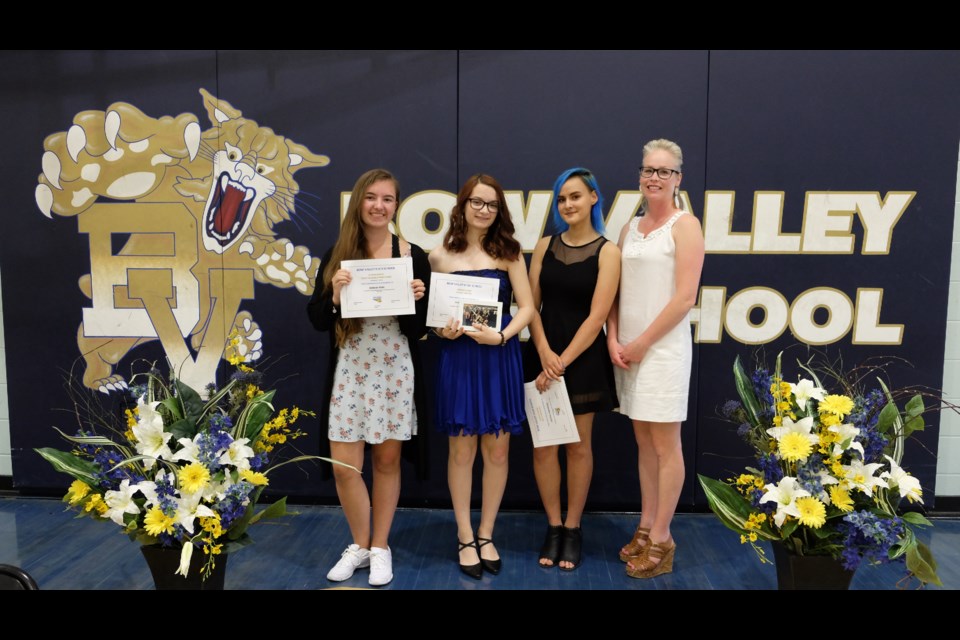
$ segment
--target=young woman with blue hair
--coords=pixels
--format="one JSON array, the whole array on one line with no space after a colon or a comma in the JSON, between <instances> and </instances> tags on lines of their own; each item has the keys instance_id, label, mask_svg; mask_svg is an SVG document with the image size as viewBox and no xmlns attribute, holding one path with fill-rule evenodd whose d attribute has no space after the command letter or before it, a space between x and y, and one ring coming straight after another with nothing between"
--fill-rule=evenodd
<instances>
[{"instance_id":1,"label":"young woman with blue hair","mask_svg":"<svg viewBox=\"0 0 960 640\"><path fill-rule=\"evenodd\" d=\"M558 446L545 446L534 449L534 472L548 520L548 528L539 561L541 566L573 571L581 562L582 535L580 523L593 473L592 428L595 412L611 410L617 406L614 378L603 327L616 295L620 274L620 252L617 246L604 238L603 201L596 179L588 169L578 167L563 172L554 184L550 223L557 234L539 240L531 260L530 279L535 308L539 310L530 325L531 336L525 355L525 379L534 381L541 392L562 379L567 388L581 442L566 445L568 503L566 518L562 519L560 494L561 478Z\"/></svg>"}]
</instances>

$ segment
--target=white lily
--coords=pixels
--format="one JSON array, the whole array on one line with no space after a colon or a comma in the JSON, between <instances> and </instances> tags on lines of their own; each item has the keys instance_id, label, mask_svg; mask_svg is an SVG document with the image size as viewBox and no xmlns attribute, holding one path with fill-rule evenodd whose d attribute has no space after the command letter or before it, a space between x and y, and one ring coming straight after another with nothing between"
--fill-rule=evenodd
<instances>
[{"instance_id":1,"label":"white lily","mask_svg":"<svg viewBox=\"0 0 960 640\"><path fill-rule=\"evenodd\" d=\"M880 463L863 464L862 460L854 459L850 465L843 465L846 475L845 479L848 484L868 495L872 496L874 487L888 488L887 483L880 477L873 476L884 464Z\"/></svg>"},{"instance_id":2,"label":"white lily","mask_svg":"<svg viewBox=\"0 0 960 640\"><path fill-rule=\"evenodd\" d=\"M211 481L207 483L201 491L203 500L210 501L219 501L226 498L226 492L234 482L231 481L228 474L226 478L221 482L217 483Z\"/></svg>"},{"instance_id":3,"label":"white lily","mask_svg":"<svg viewBox=\"0 0 960 640\"><path fill-rule=\"evenodd\" d=\"M890 471L885 471L880 474L880 477L888 480L891 489L895 487L899 490L901 498L906 498L911 502L918 502L923 503L922 496L922 489L919 480L912 476L896 463L889 455L885 455L890 465Z\"/></svg>"},{"instance_id":4,"label":"white lily","mask_svg":"<svg viewBox=\"0 0 960 640\"><path fill-rule=\"evenodd\" d=\"M195 440L199 438L201 434L197 434L197 436L192 440L188 438L180 438L177 442L181 445L181 449L173 454L172 460L177 461L186 461L189 463L198 462L199 447Z\"/></svg>"},{"instance_id":5,"label":"white lily","mask_svg":"<svg viewBox=\"0 0 960 640\"><path fill-rule=\"evenodd\" d=\"M133 502L133 495L138 489L137 485L131 486L129 479L123 479L118 490L109 490L104 493L104 500L108 507L108 511L104 515L112 520L120 526L124 526L123 516L127 513L132 514L136 514L140 513L140 508Z\"/></svg>"},{"instance_id":6,"label":"white lily","mask_svg":"<svg viewBox=\"0 0 960 640\"><path fill-rule=\"evenodd\" d=\"M805 410L806 404L811 398L822 401L826 392L824 389L815 386L813 382L807 379L802 379L796 384L790 383L790 387L796 403L801 409Z\"/></svg>"},{"instance_id":7,"label":"white lily","mask_svg":"<svg viewBox=\"0 0 960 640\"><path fill-rule=\"evenodd\" d=\"M183 496L178 500L177 509L175 517L177 522L192 536L194 532L194 523L197 518L202 517L211 517L215 516L215 512L208 507L200 503L202 496L202 492L198 492Z\"/></svg>"},{"instance_id":8,"label":"white lily","mask_svg":"<svg viewBox=\"0 0 960 640\"><path fill-rule=\"evenodd\" d=\"M181 552L179 569L174 573L177 575L187 576L189 569L194 548L191 542L187 541L183 546Z\"/></svg>"},{"instance_id":9,"label":"white lily","mask_svg":"<svg viewBox=\"0 0 960 640\"><path fill-rule=\"evenodd\" d=\"M247 446L249 439L245 438L240 438L231 443L227 451L222 454L218 461L221 464L234 466L238 469L250 469L250 464L249 459L254 457L255 453L251 447Z\"/></svg>"},{"instance_id":10,"label":"white lily","mask_svg":"<svg viewBox=\"0 0 960 640\"><path fill-rule=\"evenodd\" d=\"M819 441L818 437L811 432L814 425L812 416L805 417L795 423L789 416L784 416L782 426L767 429L766 433L772 437L778 442L789 433L797 433L806 437L812 445L816 445Z\"/></svg>"},{"instance_id":11,"label":"white lily","mask_svg":"<svg viewBox=\"0 0 960 640\"><path fill-rule=\"evenodd\" d=\"M157 401L144 404L142 396L138 401L138 423L131 428L137 440L136 445L137 452L148 457L143 462L145 468L150 469L156 464L154 458L170 459L172 453L167 443L173 434L164 431L163 418L156 410L156 406L161 403Z\"/></svg>"},{"instance_id":12,"label":"white lily","mask_svg":"<svg viewBox=\"0 0 960 640\"><path fill-rule=\"evenodd\" d=\"M855 441L854 438L860 434L860 429L849 423L836 425L828 427L828 431L840 434L840 442L834 444L833 455L839 457L845 450L852 449L858 451L862 459L865 454L861 443Z\"/></svg>"},{"instance_id":13,"label":"white lily","mask_svg":"<svg viewBox=\"0 0 960 640\"><path fill-rule=\"evenodd\" d=\"M774 501L777 505L777 511L774 517L774 522L780 528L787 516L799 518L800 514L796 504L798 498L810 496L811 494L800 486L796 478L786 475L778 484L767 484L764 488L765 492L759 503Z\"/></svg>"}]
</instances>

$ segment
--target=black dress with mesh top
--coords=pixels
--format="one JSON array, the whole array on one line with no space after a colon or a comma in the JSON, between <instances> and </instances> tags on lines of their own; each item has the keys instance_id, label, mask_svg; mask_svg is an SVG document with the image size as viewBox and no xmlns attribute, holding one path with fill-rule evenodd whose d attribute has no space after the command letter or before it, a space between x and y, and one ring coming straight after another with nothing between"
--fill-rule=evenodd
<instances>
[{"instance_id":1,"label":"black dress with mesh top","mask_svg":"<svg viewBox=\"0 0 960 640\"><path fill-rule=\"evenodd\" d=\"M607 240L602 236L585 245L573 246L566 244L559 234L552 237L544 257L540 275L541 305L540 313L544 331L551 349L560 356L589 315L599 272L599 254ZM601 330L595 340L574 362L567 365L564 377L574 413L581 414L612 410L618 406L613 370L607 349L605 331ZM527 342L524 355L524 377L527 382L535 380L542 370L539 356L532 339Z\"/></svg>"}]
</instances>

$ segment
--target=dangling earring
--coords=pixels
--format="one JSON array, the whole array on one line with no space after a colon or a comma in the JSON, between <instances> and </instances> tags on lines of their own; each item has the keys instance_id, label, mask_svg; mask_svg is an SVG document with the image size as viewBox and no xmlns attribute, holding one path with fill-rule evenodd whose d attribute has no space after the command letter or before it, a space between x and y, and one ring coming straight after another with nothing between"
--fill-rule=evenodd
<instances>
[{"instance_id":1,"label":"dangling earring","mask_svg":"<svg viewBox=\"0 0 960 640\"><path fill-rule=\"evenodd\" d=\"M677 187L679 186L675 187L674 196L674 201L677 209L682 209L682 205L679 193L679 188Z\"/></svg>"}]
</instances>

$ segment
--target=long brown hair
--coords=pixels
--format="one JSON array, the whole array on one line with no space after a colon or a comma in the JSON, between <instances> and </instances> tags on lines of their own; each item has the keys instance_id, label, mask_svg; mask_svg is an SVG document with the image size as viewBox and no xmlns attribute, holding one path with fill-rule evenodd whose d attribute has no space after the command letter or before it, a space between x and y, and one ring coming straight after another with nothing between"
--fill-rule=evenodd
<instances>
[{"instance_id":1,"label":"long brown hair","mask_svg":"<svg viewBox=\"0 0 960 640\"><path fill-rule=\"evenodd\" d=\"M331 257L322 274L323 292L332 293L332 279L343 260L364 259L369 258L366 249L366 240L360 213L366 192L374 183L387 180L393 183L398 207L400 200L400 188L397 179L386 169L373 169L360 176L354 186L346 213L341 225L340 233L331 253ZM359 332L362 324L359 318L341 318L337 320L335 331L337 345L342 348L350 336Z\"/></svg>"},{"instance_id":2,"label":"long brown hair","mask_svg":"<svg viewBox=\"0 0 960 640\"><path fill-rule=\"evenodd\" d=\"M481 241L481 246L486 253L495 259L516 260L520 253L520 244L513 236L515 230L502 187L493 177L485 174L476 174L467 180L459 192L450 216L450 226L444 238L443 246L449 251L456 253L464 251L467 246L467 227L465 211L474 188L480 183L495 189L499 206L499 213Z\"/></svg>"}]
</instances>

